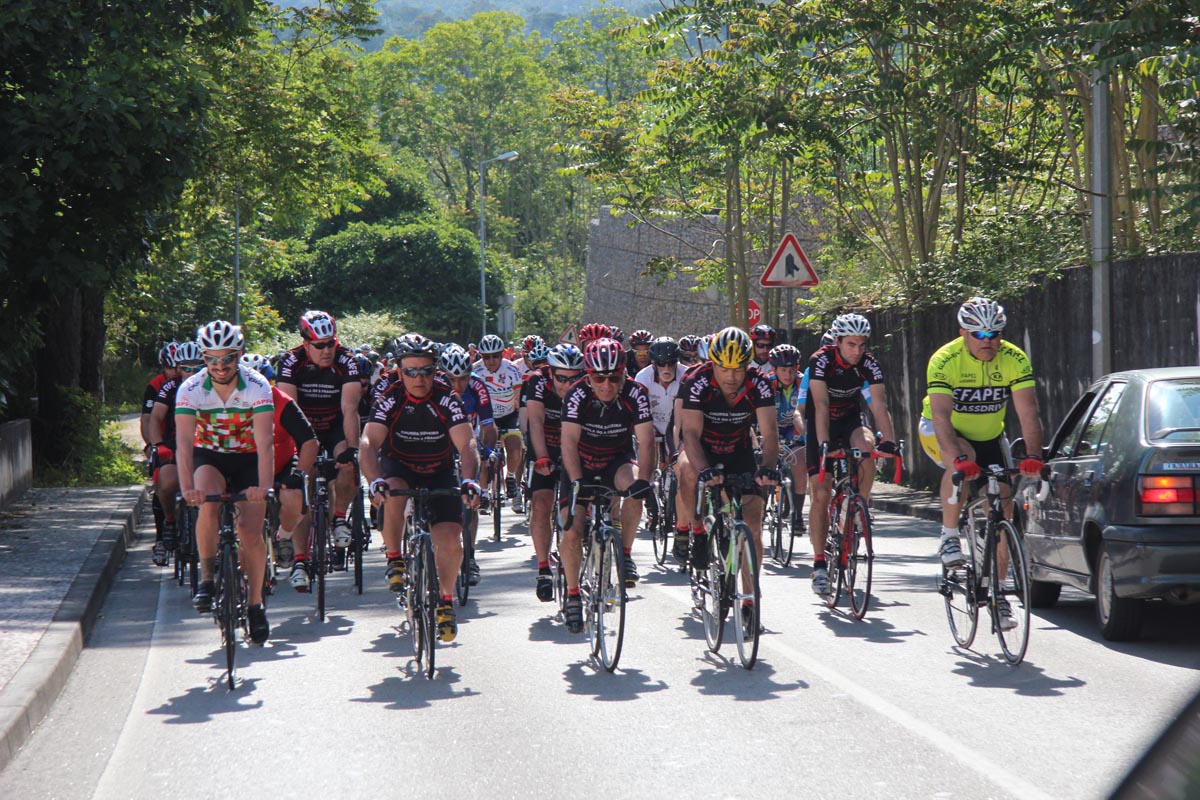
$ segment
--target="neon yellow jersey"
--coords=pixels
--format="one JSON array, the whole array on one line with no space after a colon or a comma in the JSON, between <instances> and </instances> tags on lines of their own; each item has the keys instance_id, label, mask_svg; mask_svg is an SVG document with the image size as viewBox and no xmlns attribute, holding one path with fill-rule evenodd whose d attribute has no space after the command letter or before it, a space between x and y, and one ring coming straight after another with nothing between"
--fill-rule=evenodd
<instances>
[{"instance_id":1,"label":"neon yellow jersey","mask_svg":"<svg viewBox=\"0 0 1200 800\"><path fill-rule=\"evenodd\" d=\"M1007 341L1002 341L997 355L989 363L973 358L961 337L940 348L929 360L927 371L927 395L923 401L922 416L932 421L929 394L945 394L953 396L952 424L955 430L967 440L986 441L1003 434L1006 406L1013 391L1036 385L1029 358L1021 349Z\"/></svg>"}]
</instances>

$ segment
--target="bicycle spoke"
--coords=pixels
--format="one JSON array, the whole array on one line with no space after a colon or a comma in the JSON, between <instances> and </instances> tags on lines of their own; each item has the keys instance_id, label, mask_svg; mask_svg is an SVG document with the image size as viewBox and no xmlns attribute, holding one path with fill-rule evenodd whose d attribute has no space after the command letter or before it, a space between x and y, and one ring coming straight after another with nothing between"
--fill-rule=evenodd
<instances>
[{"instance_id":1,"label":"bicycle spoke","mask_svg":"<svg viewBox=\"0 0 1200 800\"><path fill-rule=\"evenodd\" d=\"M623 574L623 557L616 532L609 529L600 556L600 580L597 587L597 621L600 662L609 673L616 669L622 649L625 618L625 588Z\"/></svg>"},{"instance_id":2,"label":"bicycle spoke","mask_svg":"<svg viewBox=\"0 0 1200 800\"><path fill-rule=\"evenodd\" d=\"M1003 574L998 571L997 559L993 560L991 575L994 602L992 608L996 631L1006 661L1014 665L1019 664L1024 658L1028 644L1030 621L1029 582L1022 544L1013 523L1003 520L996 527L998 548L1002 545L1007 548L1008 562L1007 568ZM1012 615L1000 615L996 609L1002 602L1007 602Z\"/></svg>"},{"instance_id":3,"label":"bicycle spoke","mask_svg":"<svg viewBox=\"0 0 1200 800\"><path fill-rule=\"evenodd\" d=\"M870 603L873 562L870 519L865 500L860 496L856 496L853 500L847 522L848 528L846 538L846 564L845 579L848 597L854 616L860 620L864 617Z\"/></svg>"},{"instance_id":4,"label":"bicycle spoke","mask_svg":"<svg viewBox=\"0 0 1200 800\"><path fill-rule=\"evenodd\" d=\"M759 642L761 600L758 566L753 542L747 527L739 522L735 530L735 544L733 580L736 592L733 607L736 643L741 663L747 669L752 669L756 662Z\"/></svg>"}]
</instances>

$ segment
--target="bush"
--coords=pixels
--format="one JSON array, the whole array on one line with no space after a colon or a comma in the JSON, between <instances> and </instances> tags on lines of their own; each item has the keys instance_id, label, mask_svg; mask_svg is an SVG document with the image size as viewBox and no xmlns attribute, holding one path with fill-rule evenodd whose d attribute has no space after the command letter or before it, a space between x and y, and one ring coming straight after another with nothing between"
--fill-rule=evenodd
<instances>
[{"instance_id":1,"label":"bush","mask_svg":"<svg viewBox=\"0 0 1200 800\"><path fill-rule=\"evenodd\" d=\"M59 465L50 466L35 452L34 481L37 486L104 486L141 484L144 479L143 472L133 459L137 452L122 440L117 422L102 415L102 405L97 398L78 389L68 391L67 407L61 441L68 443Z\"/></svg>"}]
</instances>

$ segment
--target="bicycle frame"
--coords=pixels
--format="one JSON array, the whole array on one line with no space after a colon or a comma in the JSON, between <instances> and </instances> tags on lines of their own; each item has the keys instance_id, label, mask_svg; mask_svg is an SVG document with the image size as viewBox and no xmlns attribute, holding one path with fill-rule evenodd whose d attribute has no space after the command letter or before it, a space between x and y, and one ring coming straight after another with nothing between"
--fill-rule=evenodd
<instances>
[{"instance_id":1,"label":"bicycle frame","mask_svg":"<svg viewBox=\"0 0 1200 800\"><path fill-rule=\"evenodd\" d=\"M589 491L590 521L581 545L582 551L579 585L585 615L585 628L591 642L591 652L610 674L616 669L621 654L625 624L626 592L624 580L624 558L620 535L611 524L611 506L614 497L624 497L628 494L602 485L576 483L572 492L569 515L565 528L571 529L580 491Z\"/></svg>"}]
</instances>

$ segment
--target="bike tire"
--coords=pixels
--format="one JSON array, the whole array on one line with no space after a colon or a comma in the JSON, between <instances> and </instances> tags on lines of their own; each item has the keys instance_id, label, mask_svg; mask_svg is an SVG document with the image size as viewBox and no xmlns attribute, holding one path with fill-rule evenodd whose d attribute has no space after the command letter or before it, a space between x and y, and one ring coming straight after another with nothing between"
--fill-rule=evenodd
<instances>
[{"instance_id":1,"label":"bike tire","mask_svg":"<svg viewBox=\"0 0 1200 800\"><path fill-rule=\"evenodd\" d=\"M778 494L780 490L778 488L767 497L764 513L764 521L769 520L770 542L770 551L772 559L781 566L785 566L785 550L783 542L783 532L782 517L779 511L779 505Z\"/></svg>"},{"instance_id":2,"label":"bike tire","mask_svg":"<svg viewBox=\"0 0 1200 800\"><path fill-rule=\"evenodd\" d=\"M666 562L670 548L670 541L673 531L673 526L668 521L664 510L665 506L665 500L661 491L663 487L660 482L656 496L656 500L658 507L658 512L651 530L656 565L663 566Z\"/></svg>"},{"instance_id":3,"label":"bike tire","mask_svg":"<svg viewBox=\"0 0 1200 800\"><path fill-rule=\"evenodd\" d=\"M952 568L942 567L942 579L939 590L943 597L948 623L953 637L958 645L968 649L974 641L978 625L978 600L976 592L976 572L975 535L972 527L960 525L959 530L961 542L966 545L966 562L962 567Z\"/></svg>"},{"instance_id":4,"label":"bike tire","mask_svg":"<svg viewBox=\"0 0 1200 800\"><path fill-rule=\"evenodd\" d=\"M873 548L870 518L865 499L857 495L852 501L850 506L845 545L847 554L845 576L847 594L853 615L860 620L864 618L871 600L871 589L873 573Z\"/></svg>"},{"instance_id":5,"label":"bike tire","mask_svg":"<svg viewBox=\"0 0 1200 800\"><path fill-rule=\"evenodd\" d=\"M737 649L742 666L748 670L753 668L756 662L759 644L761 604L760 576L754 543L747 526L739 522L735 527L733 586L733 622ZM751 588L748 593L743 587L743 575L749 573ZM752 609L748 615L744 608Z\"/></svg>"},{"instance_id":6,"label":"bike tire","mask_svg":"<svg viewBox=\"0 0 1200 800\"><path fill-rule=\"evenodd\" d=\"M217 595L220 627L226 663L228 688L232 691L235 687L235 669L238 621L238 588L236 554L232 543L226 543L221 546L219 578L220 588Z\"/></svg>"},{"instance_id":7,"label":"bike tire","mask_svg":"<svg viewBox=\"0 0 1200 800\"><path fill-rule=\"evenodd\" d=\"M780 565L785 568L790 566L794 548L795 535L792 523L793 514L791 480L786 478L781 483L780 501L777 505L777 511L781 533L779 546L781 551Z\"/></svg>"},{"instance_id":8,"label":"bike tire","mask_svg":"<svg viewBox=\"0 0 1200 800\"><path fill-rule=\"evenodd\" d=\"M423 665L425 650L425 637L431 633L426 629L427 620L424 607L426 600L423 589L424 583L423 565L418 554L409 554L405 585L406 612L413 649L413 656L419 667Z\"/></svg>"},{"instance_id":9,"label":"bike tire","mask_svg":"<svg viewBox=\"0 0 1200 800\"><path fill-rule=\"evenodd\" d=\"M312 561L311 566L314 577L317 583L316 592L316 607L318 620L324 623L326 607L326 587L328 527L329 523L327 510L325 506L319 504L313 516L313 522L310 545Z\"/></svg>"},{"instance_id":10,"label":"bike tire","mask_svg":"<svg viewBox=\"0 0 1200 800\"><path fill-rule=\"evenodd\" d=\"M493 541L498 543L501 539L501 524L502 508L504 504L502 491L503 485L502 462L493 463L492 492Z\"/></svg>"},{"instance_id":11,"label":"bike tire","mask_svg":"<svg viewBox=\"0 0 1200 800\"><path fill-rule=\"evenodd\" d=\"M360 481L353 501L352 510L353 517L352 530L351 556L354 563L354 582L357 594L362 595L364 588L363 561L364 557L368 523L366 518L365 503L365 494Z\"/></svg>"},{"instance_id":12,"label":"bike tire","mask_svg":"<svg viewBox=\"0 0 1200 800\"><path fill-rule=\"evenodd\" d=\"M829 609L835 609L840 599L844 578L841 562L841 555L844 544L840 516L840 502L832 503L825 549L827 570L830 587L830 593L823 599Z\"/></svg>"},{"instance_id":13,"label":"bike tire","mask_svg":"<svg viewBox=\"0 0 1200 800\"><path fill-rule=\"evenodd\" d=\"M470 591L469 576L469 563L474 554L473 546L471 542L471 526L473 521L477 522L475 510L470 509L464 509L464 514L462 534L463 554L459 571L455 583L456 596L459 606L465 606L469 598Z\"/></svg>"},{"instance_id":14,"label":"bike tire","mask_svg":"<svg viewBox=\"0 0 1200 800\"><path fill-rule=\"evenodd\" d=\"M997 559L993 556L990 577L993 597L999 597L1008 601L1017 626L1006 632L1000 625L999 615L994 600L991 605L996 632L1006 661L1014 666L1022 662L1027 651L1030 628L1030 586L1022 542L1012 521L1004 520L996 524L996 536L997 546L1002 541L1008 546L1009 564L1007 573L1002 576L998 573Z\"/></svg>"},{"instance_id":15,"label":"bike tire","mask_svg":"<svg viewBox=\"0 0 1200 800\"><path fill-rule=\"evenodd\" d=\"M425 634L424 639L424 670L426 677L432 679L435 673L435 658L436 644L439 639L436 620L436 611L439 601L439 590L431 538L427 536L422 538L420 556L423 582L422 587L424 597L423 610Z\"/></svg>"},{"instance_id":16,"label":"bike tire","mask_svg":"<svg viewBox=\"0 0 1200 800\"><path fill-rule=\"evenodd\" d=\"M715 528L709 532L709 561L706 574L701 576L700 592L701 596L701 613L708 649L714 654L718 652L723 641L726 600L723 596L724 590L724 555L718 543Z\"/></svg>"},{"instance_id":17,"label":"bike tire","mask_svg":"<svg viewBox=\"0 0 1200 800\"><path fill-rule=\"evenodd\" d=\"M597 654L601 664L607 672L611 673L617 668L623 645L626 605L626 589L624 579L624 559L619 538L614 530L609 530L600 553L599 562L600 578L593 601L597 603L596 609L597 625Z\"/></svg>"}]
</instances>

